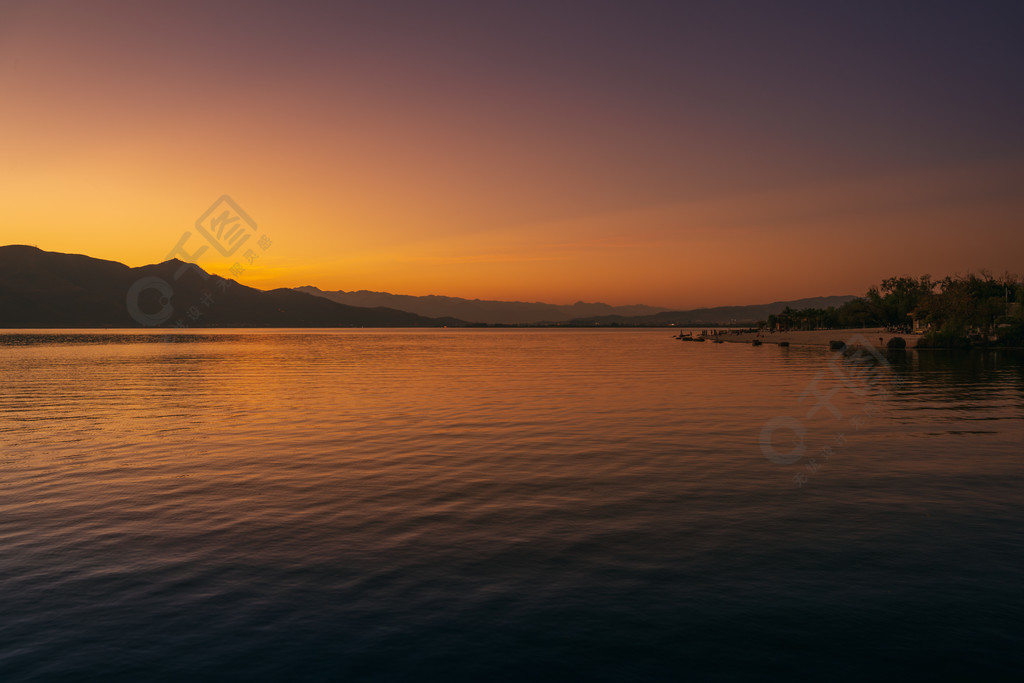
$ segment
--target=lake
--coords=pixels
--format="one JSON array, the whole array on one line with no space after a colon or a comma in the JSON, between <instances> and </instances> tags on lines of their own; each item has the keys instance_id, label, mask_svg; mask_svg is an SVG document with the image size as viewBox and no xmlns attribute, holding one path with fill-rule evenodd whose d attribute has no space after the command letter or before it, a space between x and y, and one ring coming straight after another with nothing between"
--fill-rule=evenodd
<instances>
[{"instance_id":1,"label":"lake","mask_svg":"<svg viewBox=\"0 0 1024 683\"><path fill-rule=\"evenodd\" d=\"M1018 680L1024 636L1024 356L1019 352L831 353L827 349L681 342L658 330L360 330L6 331L0 343L0 680L72 679L503 680L909 679Z\"/></svg>"}]
</instances>

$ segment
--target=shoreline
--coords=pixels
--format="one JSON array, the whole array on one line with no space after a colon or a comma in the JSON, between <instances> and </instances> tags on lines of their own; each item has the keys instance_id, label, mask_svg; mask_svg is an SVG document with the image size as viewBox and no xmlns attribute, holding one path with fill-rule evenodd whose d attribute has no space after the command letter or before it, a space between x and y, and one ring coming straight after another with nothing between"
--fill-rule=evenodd
<instances>
[{"instance_id":1,"label":"shoreline","mask_svg":"<svg viewBox=\"0 0 1024 683\"><path fill-rule=\"evenodd\" d=\"M720 334L703 337L709 340L718 339L724 342L749 344L756 339L765 344L778 344L785 341L791 346L828 348L831 341L835 340L842 341L850 347L865 346L869 344L876 348L885 349L890 339L901 336L907 343L906 350L913 349L921 335L910 333L894 333L881 328L845 328L826 330L800 330L780 332L735 332L731 330L719 330Z\"/></svg>"}]
</instances>

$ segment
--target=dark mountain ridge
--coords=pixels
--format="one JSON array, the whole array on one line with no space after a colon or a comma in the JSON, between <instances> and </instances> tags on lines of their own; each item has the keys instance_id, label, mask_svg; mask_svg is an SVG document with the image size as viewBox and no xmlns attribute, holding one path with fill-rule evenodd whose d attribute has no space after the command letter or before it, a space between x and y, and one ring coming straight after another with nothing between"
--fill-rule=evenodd
<instances>
[{"instance_id":1,"label":"dark mountain ridge","mask_svg":"<svg viewBox=\"0 0 1024 683\"><path fill-rule=\"evenodd\" d=\"M434 295L418 296L394 294L364 290L356 291L324 291L312 286L303 286L295 290L326 298L339 303L356 306L385 306L430 317L453 317L473 323L518 325L545 322L561 322L589 316L604 316L608 315L637 316L655 314L669 309L642 305L616 306L600 302L590 303L579 301L571 305L562 305L539 302L504 301L473 299Z\"/></svg>"},{"instance_id":2,"label":"dark mountain ridge","mask_svg":"<svg viewBox=\"0 0 1024 683\"><path fill-rule=\"evenodd\" d=\"M647 306L614 307L607 304L578 302L570 307L541 303L472 300L438 296L416 297L374 292L324 292L314 287L263 291L207 273L195 265L176 260L134 268L121 263L74 254L47 252L27 245L0 246L0 328L132 328L146 326L177 327L414 327L477 324L528 324L603 325L707 325L752 324L786 308L834 307L856 297L852 295L810 298L744 306L727 306L680 311L669 311ZM345 296L347 301L393 301L395 307L350 305L333 300ZM433 312L461 310L462 316L427 316L400 308L405 306ZM588 311L589 315L566 317L572 312ZM638 310L642 315L626 315Z\"/></svg>"},{"instance_id":3,"label":"dark mountain ridge","mask_svg":"<svg viewBox=\"0 0 1024 683\"><path fill-rule=\"evenodd\" d=\"M146 326L140 320L158 321L160 327L296 327L435 326L463 324L455 319L438 320L384 307L362 308L342 304L286 288L263 291L206 272L194 265L175 260L134 268L120 263L73 254L47 252L28 245L0 246L0 328L54 328L103 327L130 328ZM134 285L137 291L128 297Z\"/></svg>"}]
</instances>

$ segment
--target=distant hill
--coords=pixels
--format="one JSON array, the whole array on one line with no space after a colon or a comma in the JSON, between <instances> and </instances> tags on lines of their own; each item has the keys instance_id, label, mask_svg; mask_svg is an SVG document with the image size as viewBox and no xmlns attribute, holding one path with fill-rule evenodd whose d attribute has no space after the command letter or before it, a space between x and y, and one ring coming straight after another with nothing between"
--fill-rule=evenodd
<instances>
[{"instance_id":1,"label":"distant hill","mask_svg":"<svg viewBox=\"0 0 1024 683\"><path fill-rule=\"evenodd\" d=\"M177 260L134 268L115 262L78 255L48 252L29 246L0 246L0 328L109 327L141 327L129 313L127 304L129 288L143 277L161 278L174 289L168 304L174 309L161 326L170 327L179 321L190 327L340 327L363 326L437 326L462 323L455 319L437 320L398 310L381 307L363 308L345 305L286 288L264 291L244 286L234 281L207 274L196 266L187 267L178 280L174 275L186 264ZM160 292L150 288L140 292L138 309L153 314L161 311ZM188 316L189 310L198 316L194 320Z\"/></svg>"},{"instance_id":2,"label":"distant hill","mask_svg":"<svg viewBox=\"0 0 1024 683\"><path fill-rule=\"evenodd\" d=\"M839 306L848 301L857 297L853 295L814 297L788 301L778 301L766 304L704 308L682 311L666 311L650 315L632 316L601 316L572 319L571 324L588 324L609 325L613 323L624 325L667 325L671 324L687 326L704 325L752 324L765 319L770 315L778 314L788 306L794 309L815 308L827 308L831 306Z\"/></svg>"},{"instance_id":3,"label":"distant hill","mask_svg":"<svg viewBox=\"0 0 1024 683\"><path fill-rule=\"evenodd\" d=\"M257 327L454 326L469 323L506 324L550 323L588 325L699 325L750 324L782 311L787 305L794 308L838 306L855 297L851 295L811 298L748 306L734 306L675 311L647 306L612 306L607 304L578 302L570 306L539 303L473 300L439 296L416 297L376 292L325 292L313 287L261 291L206 272L177 260L134 268L119 263L79 255L48 252L29 246L13 245L0 247L0 328L109 327L140 327L140 323L130 315L127 304L129 289L142 278L159 278L174 289L168 304L172 309L160 326L217 327ZM153 314L161 310L160 292L145 288L137 299L142 312Z\"/></svg>"},{"instance_id":4,"label":"distant hill","mask_svg":"<svg viewBox=\"0 0 1024 683\"><path fill-rule=\"evenodd\" d=\"M472 299L432 295L424 296L398 295L384 292L362 291L323 291L313 286L296 287L298 291L326 298L336 302L353 306L384 306L428 317L454 317L468 322L494 324L529 324L541 322L562 322L577 318L600 316L646 316L670 310L669 309L642 305L614 306L603 303L588 303L580 302L570 305L560 305L536 302L501 301Z\"/></svg>"}]
</instances>

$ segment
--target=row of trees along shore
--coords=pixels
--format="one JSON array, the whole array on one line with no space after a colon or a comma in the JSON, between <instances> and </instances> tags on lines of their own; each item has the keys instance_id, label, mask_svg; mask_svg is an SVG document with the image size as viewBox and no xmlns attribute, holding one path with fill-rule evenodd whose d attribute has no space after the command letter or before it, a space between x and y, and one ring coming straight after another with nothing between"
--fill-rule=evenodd
<instances>
[{"instance_id":1,"label":"row of trees along shore","mask_svg":"<svg viewBox=\"0 0 1024 683\"><path fill-rule=\"evenodd\" d=\"M824 309L811 308L795 310L788 307L779 314L771 316L760 325L777 330L803 330L866 327L885 327L895 331L924 333L917 343L918 347L957 348L991 345L1000 346L1024 346L1024 278L1008 273L997 277L986 271L977 274L957 275L934 281L929 275L918 277L893 277L870 289L865 296L853 299L841 306Z\"/></svg>"}]
</instances>

